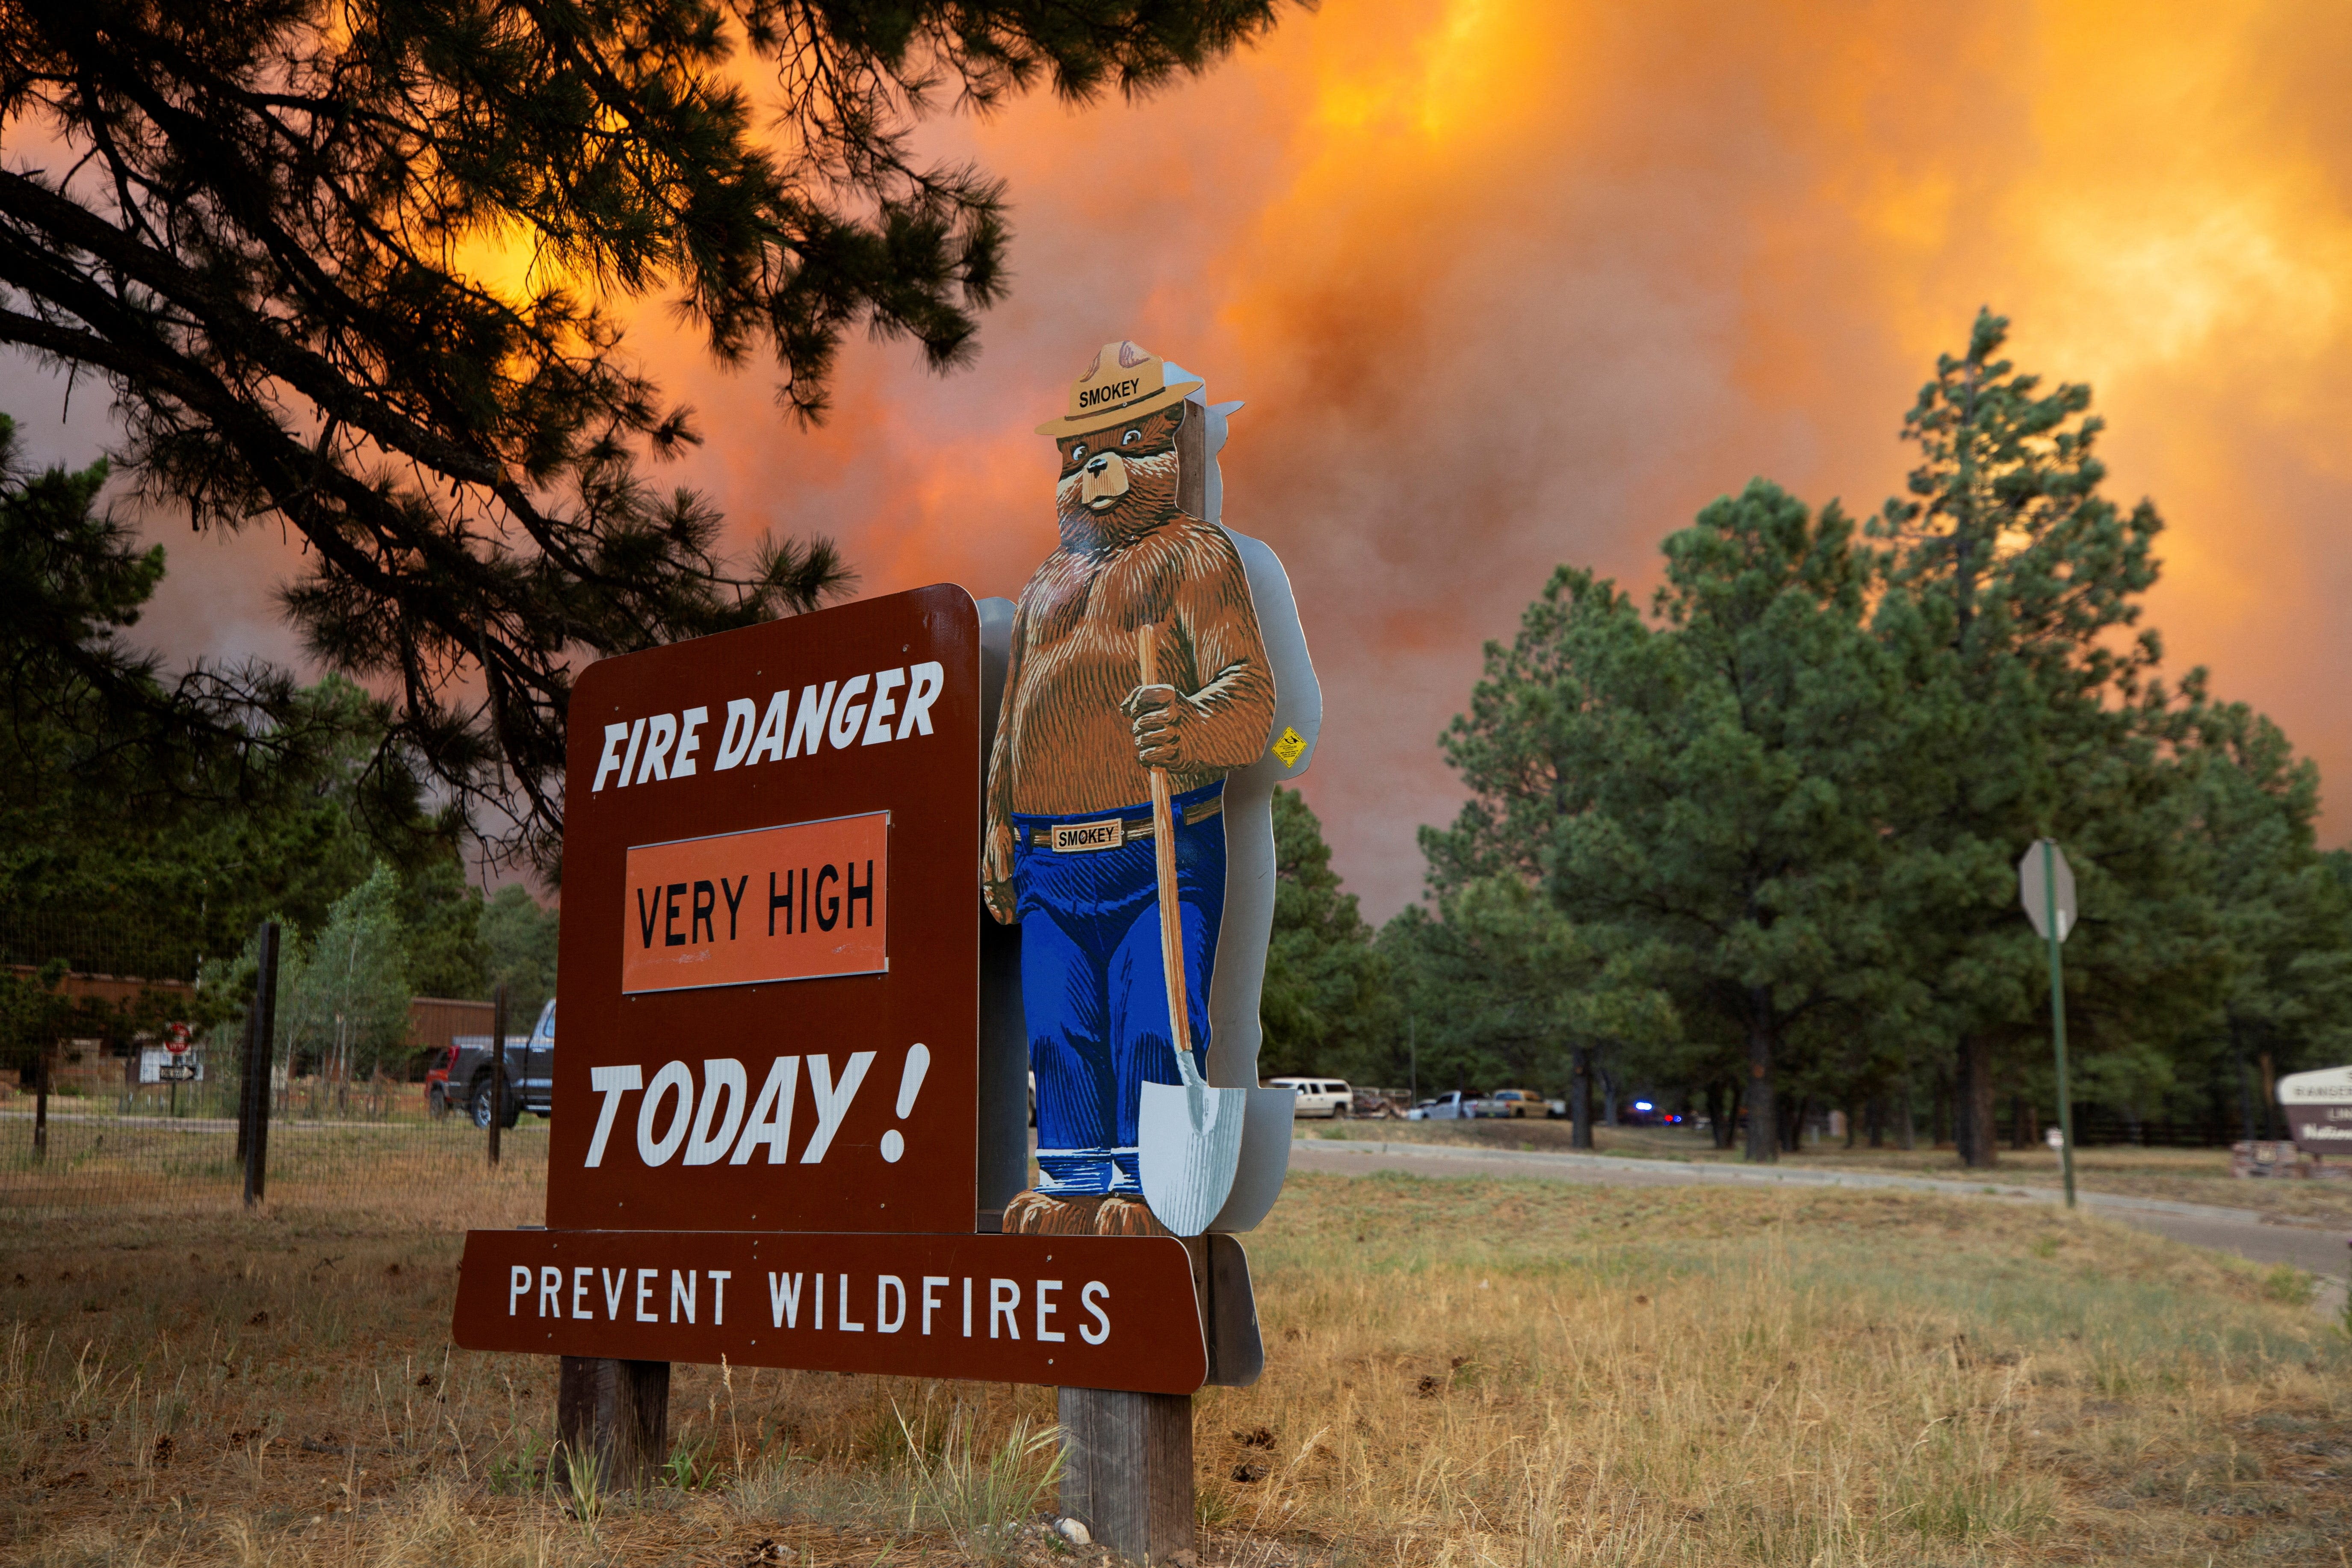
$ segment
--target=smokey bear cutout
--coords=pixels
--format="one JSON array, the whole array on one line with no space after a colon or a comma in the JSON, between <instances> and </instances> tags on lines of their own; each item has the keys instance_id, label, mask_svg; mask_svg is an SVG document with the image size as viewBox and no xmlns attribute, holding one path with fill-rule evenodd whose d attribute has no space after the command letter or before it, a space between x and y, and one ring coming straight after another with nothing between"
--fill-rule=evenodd
<instances>
[{"instance_id":1,"label":"smokey bear cutout","mask_svg":"<svg viewBox=\"0 0 2352 1568\"><path fill-rule=\"evenodd\" d=\"M1200 382L1129 342L1106 344L1071 389L1068 415L1038 428L1055 442L1057 544L1024 587L1013 616L1004 694L989 764L982 886L990 913L1021 927L1021 993L1036 1103L1038 1181L1005 1208L1008 1233L1184 1234L1253 1227L1277 1193L1288 1156L1289 1091L1255 1089L1258 994L1273 910L1271 788L1303 770L1319 727L1319 699L1286 577L1266 547L1223 528L1216 454L1235 404L1209 405ZM1169 1003L1183 997L1181 1028Z\"/></svg>"}]
</instances>

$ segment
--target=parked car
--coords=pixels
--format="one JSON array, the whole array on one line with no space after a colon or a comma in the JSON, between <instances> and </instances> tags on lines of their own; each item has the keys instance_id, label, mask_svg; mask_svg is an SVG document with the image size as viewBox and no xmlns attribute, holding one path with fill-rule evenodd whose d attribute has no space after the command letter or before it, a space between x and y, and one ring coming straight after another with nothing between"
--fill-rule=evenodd
<instances>
[{"instance_id":1,"label":"parked car","mask_svg":"<svg viewBox=\"0 0 2352 1568\"><path fill-rule=\"evenodd\" d=\"M1475 1119L1481 1112L1486 1098L1480 1093L1456 1090L1423 1101L1405 1113L1405 1119L1413 1121Z\"/></svg>"},{"instance_id":2,"label":"parked car","mask_svg":"<svg viewBox=\"0 0 2352 1568\"><path fill-rule=\"evenodd\" d=\"M526 1110L544 1117L551 1117L552 1049L556 1003L548 1001L530 1036L508 1036L503 1055L506 1081L504 1103L506 1127L513 1127ZM445 1079L443 1098L463 1105L475 1126L487 1130L493 1117L491 1039L488 1035L457 1037Z\"/></svg>"},{"instance_id":3,"label":"parked car","mask_svg":"<svg viewBox=\"0 0 2352 1568\"><path fill-rule=\"evenodd\" d=\"M436 1120L445 1118L451 1110L453 1102L447 1089L449 1072L457 1057L458 1047L454 1043L444 1049L426 1075L425 1099L429 1115Z\"/></svg>"},{"instance_id":4,"label":"parked car","mask_svg":"<svg viewBox=\"0 0 2352 1568\"><path fill-rule=\"evenodd\" d=\"M1508 1119L1543 1118L1549 1107L1544 1099L1533 1091L1522 1089L1505 1089L1490 1091L1480 1112L1483 1116Z\"/></svg>"},{"instance_id":5,"label":"parked car","mask_svg":"<svg viewBox=\"0 0 2352 1568\"><path fill-rule=\"evenodd\" d=\"M1349 1084L1342 1080L1296 1077L1279 1077L1267 1080L1266 1087L1292 1089L1297 1096L1294 1115L1300 1118L1326 1117L1336 1119L1352 1114L1353 1093Z\"/></svg>"}]
</instances>

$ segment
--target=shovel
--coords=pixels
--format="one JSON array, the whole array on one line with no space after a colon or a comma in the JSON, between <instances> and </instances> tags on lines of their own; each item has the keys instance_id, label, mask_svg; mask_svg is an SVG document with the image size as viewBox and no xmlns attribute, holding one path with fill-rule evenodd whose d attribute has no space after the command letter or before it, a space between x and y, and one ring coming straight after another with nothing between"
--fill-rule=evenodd
<instances>
[{"instance_id":1,"label":"shovel","mask_svg":"<svg viewBox=\"0 0 2352 1568\"><path fill-rule=\"evenodd\" d=\"M1179 1237L1199 1236L1220 1213L1233 1186L1241 1151L1248 1089L1209 1087L1195 1061L1191 1043L1175 858L1174 817L1167 773L1155 767L1150 775L1161 948L1173 1044L1181 1082L1174 1086L1146 1081L1139 1086L1138 1136L1139 1178L1147 1205L1160 1223ZM1154 627L1147 625L1136 633L1142 685L1157 685Z\"/></svg>"}]
</instances>

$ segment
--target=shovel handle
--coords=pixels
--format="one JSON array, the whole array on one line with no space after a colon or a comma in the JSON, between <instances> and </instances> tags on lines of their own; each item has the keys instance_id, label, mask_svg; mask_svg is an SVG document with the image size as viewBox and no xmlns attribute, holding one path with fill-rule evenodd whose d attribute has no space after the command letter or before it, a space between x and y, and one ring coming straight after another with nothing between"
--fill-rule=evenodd
<instances>
[{"instance_id":1,"label":"shovel handle","mask_svg":"<svg viewBox=\"0 0 2352 1568\"><path fill-rule=\"evenodd\" d=\"M1164 769L1150 769L1162 959L1173 1043L1181 1068L1192 1066L1187 996L1181 949L1181 926L1175 860L1174 824L1170 781ZM1142 686L1156 685L1156 626L1147 624L1136 631L1137 650Z\"/></svg>"}]
</instances>

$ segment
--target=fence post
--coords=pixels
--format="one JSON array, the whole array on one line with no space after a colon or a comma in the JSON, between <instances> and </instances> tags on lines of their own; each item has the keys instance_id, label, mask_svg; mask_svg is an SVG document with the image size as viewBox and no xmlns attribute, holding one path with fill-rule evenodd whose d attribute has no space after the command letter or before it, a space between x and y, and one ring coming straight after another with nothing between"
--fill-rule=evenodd
<instances>
[{"instance_id":1,"label":"fence post","mask_svg":"<svg viewBox=\"0 0 2352 1568\"><path fill-rule=\"evenodd\" d=\"M235 1156L240 1170L247 1154L252 1118L252 1089L254 1025L254 1011L249 1005L239 1044L239 1079L240 1090L236 1109L236 1131Z\"/></svg>"},{"instance_id":2,"label":"fence post","mask_svg":"<svg viewBox=\"0 0 2352 1568\"><path fill-rule=\"evenodd\" d=\"M268 1135L274 1050L274 1019L278 965L279 927L275 921L264 921L259 931L259 959L253 1005L250 1012L246 1089L248 1122L244 1169L244 1204L249 1208L265 1197Z\"/></svg>"},{"instance_id":3,"label":"fence post","mask_svg":"<svg viewBox=\"0 0 2352 1568\"><path fill-rule=\"evenodd\" d=\"M49 1088L49 1046L45 1042L37 1056L36 1071L37 1103L34 1133L34 1150L37 1162L45 1162Z\"/></svg>"},{"instance_id":4,"label":"fence post","mask_svg":"<svg viewBox=\"0 0 2352 1568\"><path fill-rule=\"evenodd\" d=\"M488 1131L488 1161L492 1169L499 1165L501 1155L501 1134L506 1117L507 1014L506 985L501 982L494 986L491 1051L490 1123Z\"/></svg>"}]
</instances>

